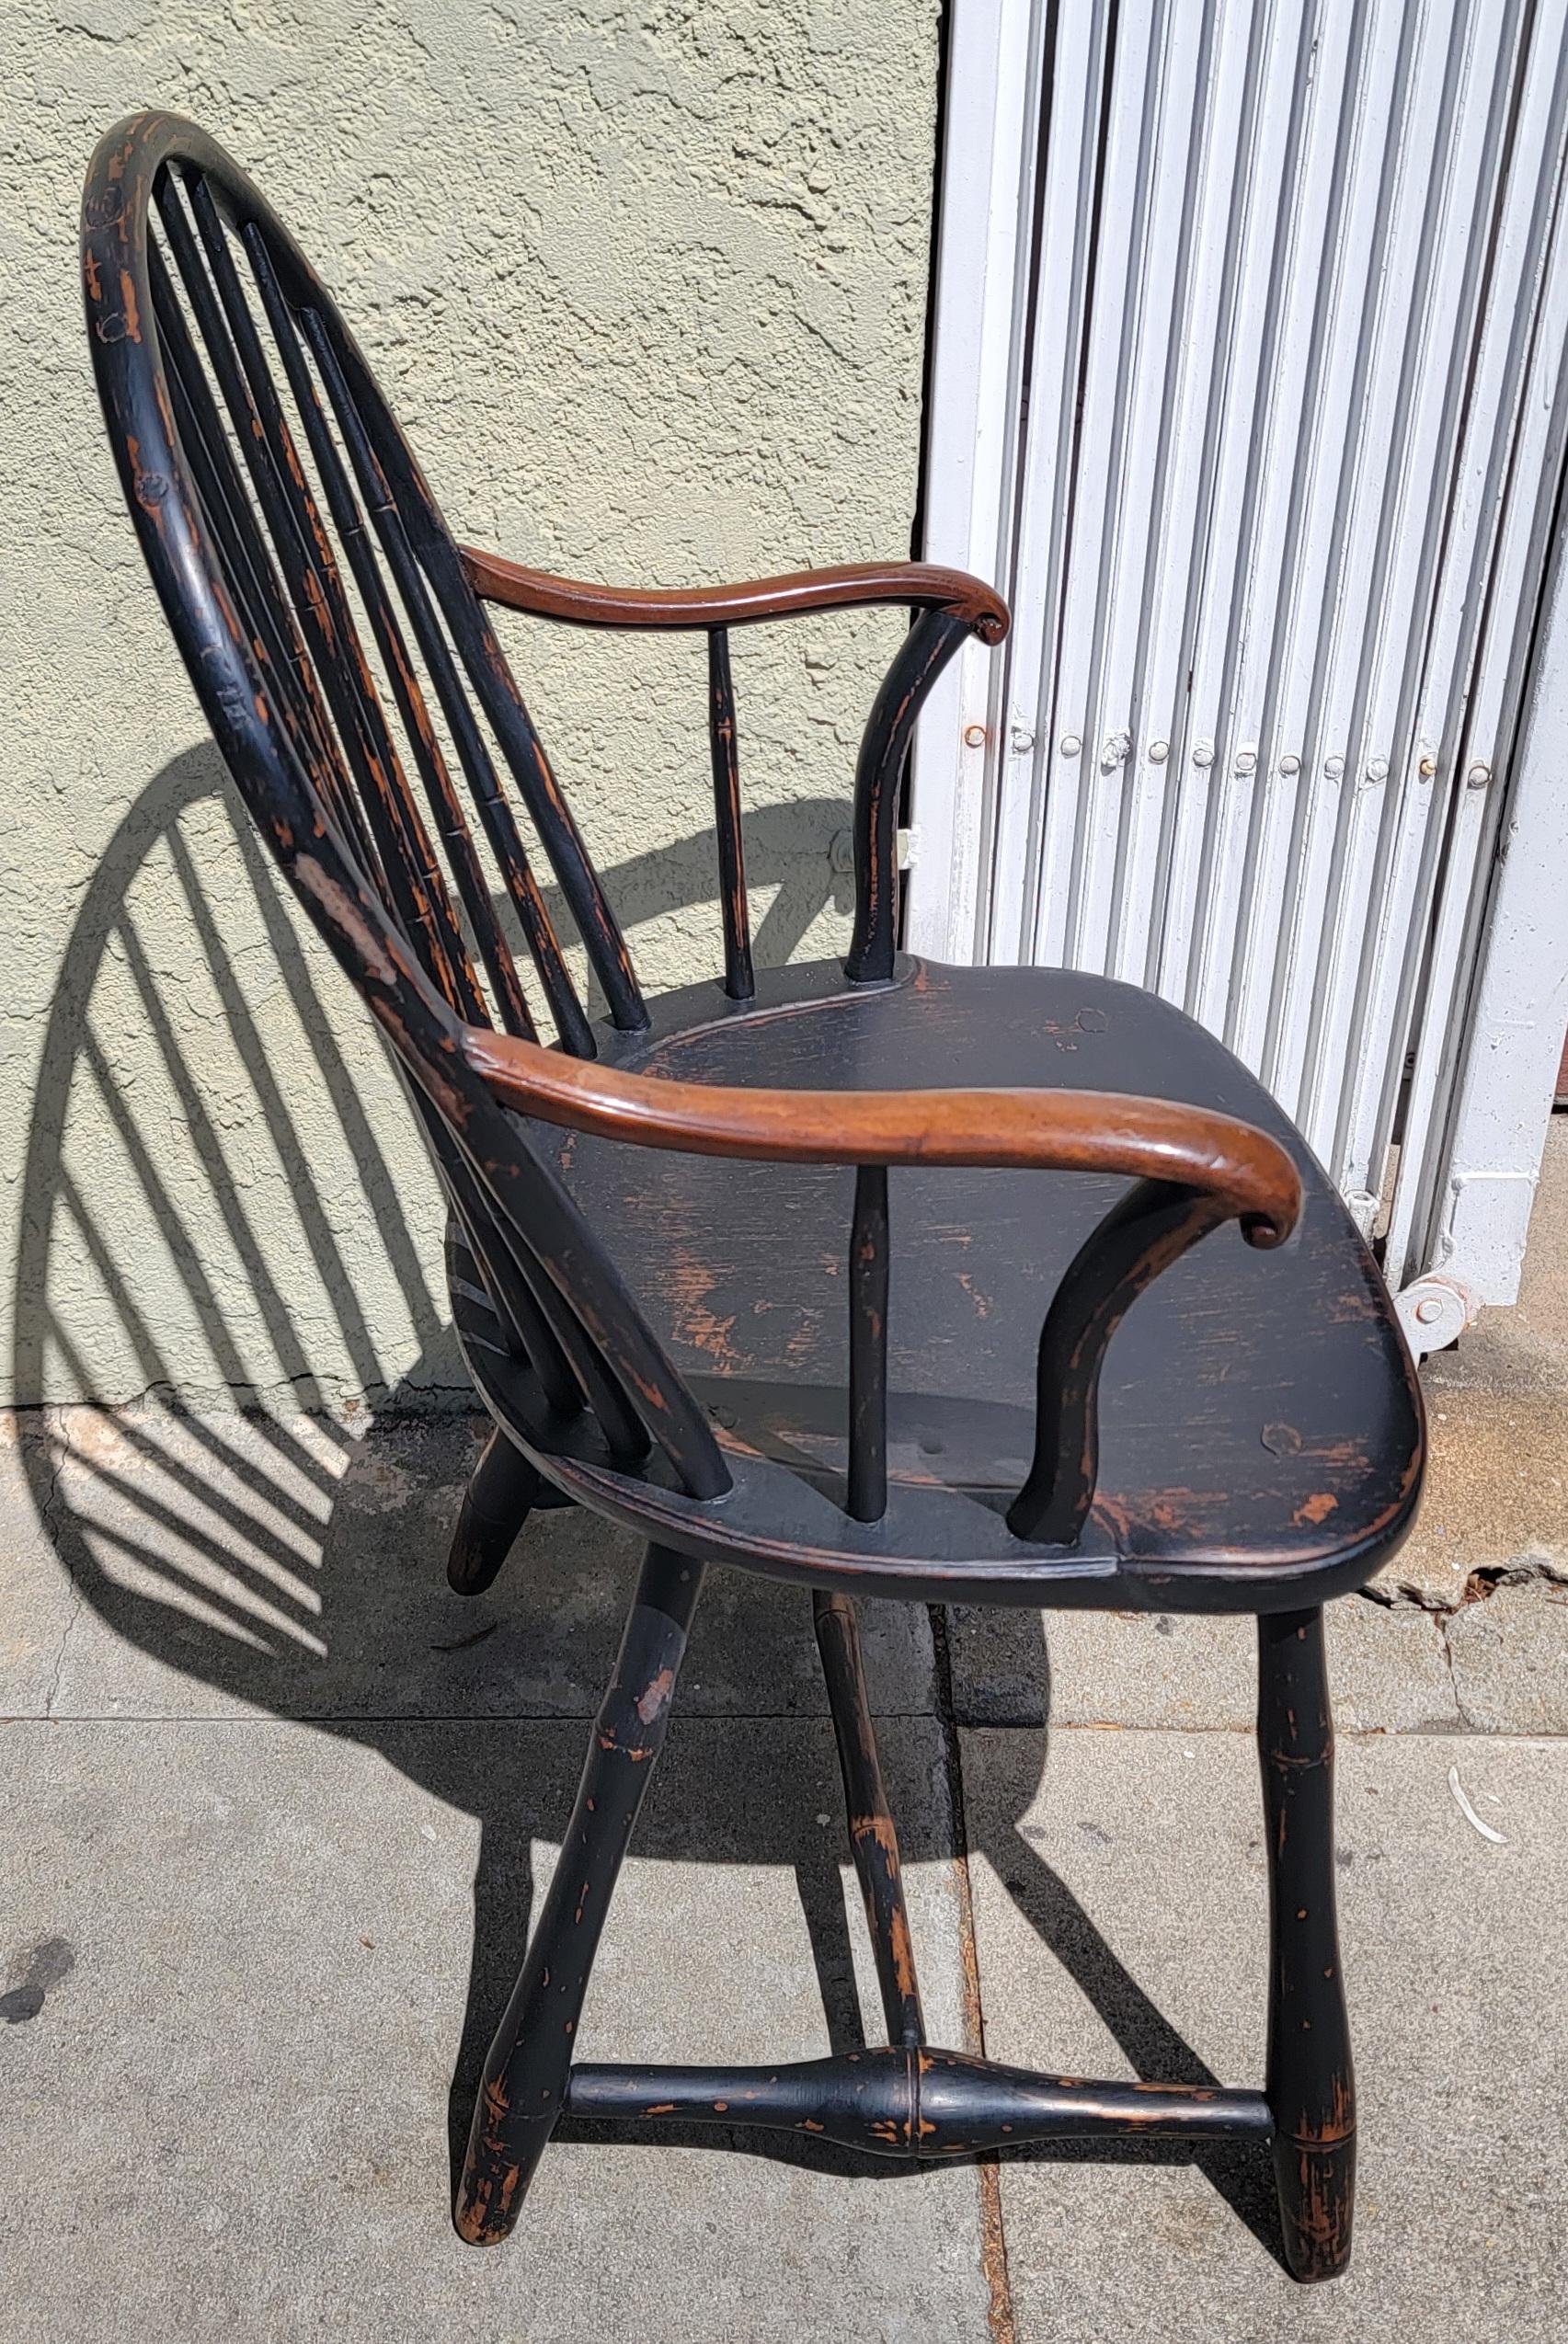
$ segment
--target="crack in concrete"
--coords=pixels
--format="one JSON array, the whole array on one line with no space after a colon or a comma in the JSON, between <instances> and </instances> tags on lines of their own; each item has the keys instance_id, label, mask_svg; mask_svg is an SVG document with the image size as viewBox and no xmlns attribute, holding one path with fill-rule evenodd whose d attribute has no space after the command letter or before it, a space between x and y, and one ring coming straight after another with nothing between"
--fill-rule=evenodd
<instances>
[{"instance_id":1,"label":"crack in concrete","mask_svg":"<svg viewBox=\"0 0 1568 2344\"><path fill-rule=\"evenodd\" d=\"M1504 1565L1483 1565L1469 1573L1457 1596L1448 1602L1409 1584L1383 1588L1369 1586L1356 1592L1384 1611L1417 1609L1432 1620L1438 1639L1456 1710L1466 1729L1476 1732L1496 1730L1476 1717L1464 1698L1451 1637L1452 1623L1464 1611L1476 1604L1488 1602L1502 1587L1536 1586L1561 1591L1568 1589L1568 1575L1544 1560Z\"/></svg>"},{"instance_id":2,"label":"crack in concrete","mask_svg":"<svg viewBox=\"0 0 1568 2344\"><path fill-rule=\"evenodd\" d=\"M1454 1653L1449 1634L1449 1616L1436 1615L1436 1631L1456 1712L1467 1725L1473 1726L1474 1721L1467 1709L1460 1688Z\"/></svg>"},{"instance_id":3,"label":"crack in concrete","mask_svg":"<svg viewBox=\"0 0 1568 2344\"><path fill-rule=\"evenodd\" d=\"M1385 1610L1415 1609L1445 1621L1474 1603L1487 1601L1503 1586L1535 1584L1568 1591L1568 1573L1544 1560L1479 1567L1469 1574L1457 1596L1448 1601L1409 1583L1366 1586L1355 1592L1362 1598Z\"/></svg>"},{"instance_id":4,"label":"crack in concrete","mask_svg":"<svg viewBox=\"0 0 1568 2344\"><path fill-rule=\"evenodd\" d=\"M970 1878L960 1733L955 1697L949 1623L944 1606L928 1606L933 1649L935 1714L944 1748L958 1908L959 1950L962 1979L965 2049L978 2056L986 2056L984 2017ZM976 2159L980 2265L988 2293L988 2322L993 2344L1018 2344L1012 2300L999 2160L993 2151Z\"/></svg>"}]
</instances>

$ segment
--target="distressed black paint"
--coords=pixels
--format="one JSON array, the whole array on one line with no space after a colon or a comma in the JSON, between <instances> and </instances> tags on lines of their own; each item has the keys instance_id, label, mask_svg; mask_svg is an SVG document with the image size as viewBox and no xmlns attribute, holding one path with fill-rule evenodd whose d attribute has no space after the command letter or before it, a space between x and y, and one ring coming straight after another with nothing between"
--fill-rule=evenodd
<instances>
[{"instance_id":1,"label":"distressed black paint","mask_svg":"<svg viewBox=\"0 0 1568 2344\"><path fill-rule=\"evenodd\" d=\"M860 1882L889 2038L894 2044L919 2045L924 2041L924 2028L895 1827L882 1776L854 1604L846 1596L818 1590L814 1599L814 1623L832 1717L849 1819L852 1855Z\"/></svg>"},{"instance_id":2,"label":"distressed black paint","mask_svg":"<svg viewBox=\"0 0 1568 2344\"><path fill-rule=\"evenodd\" d=\"M1336 1923L1333 1824L1333 1740L1321 1608L1260 1620L1257 1740L1262 1771L1270 1903L1270 1969L1266 2092L1275 2127L1275 2160L1287 2254L1294 2275L1306 2281L1335 2276L1350 2258L1356 2142L1355 2086Z\"/></svg>"},{"instance_id":3,"label":"distressed black paint","mask_svg":"<svg viewBox=\"0 0 1568 2344\"><path fill-rule=\"evenodd\" d=\"M1261 2093L1104 2082L1036 2074L926 2045L884 2047L791 2065L727 2069L582 2064L574 2070L567 2105L572 2116L650 2125L668 2121L790 2131L858 2151L916 2160L965 2156L1039 2141L1146 2138L1195 2142L1268 2140L1271 2127L1267 2104Z\"/></svg>"},{"instance_id":4,"label":"distressed black paint","mask_svg":"<svg viewBox=\"0 0 1568 2344\"><path fill-rule=\"evenodd\" d=\"M679 1554L651 1547L634 1598L614 1670L592 1732L578 1797L528 1956L486 2062L456 2211L457 2227L471 2244L490 2244L510 2231L567 2090L576 2030L613 1887L666 1734L674 1689L704 1573L702 1566Z\"/></svg>"},{"instance_id":5,"label":"distressed black paint","mask_svg":"<svg viewBox=\"0 0 1568 2344\"><path fill-rule=\"evenodd\" d=\"M880 1522L887 1507L887 1317L890 1284L887 1168L874 1164L857 1169L849 1253L849 1461L847 1480L847 1511L857 1522Z\"/></svg>"},{"instance_id":6,"label":"distressed black paint","mask_svg":"<svg viewBox=\"0 0 1568 2344\"><path fill-rule=\"evenodd\" d=\"M725 959L725 991L732 1000L749 1000L755 991L744 864L736 707L727 629L716 626L708 633L709 729Z\"/></svg>"},{"instance_id":7,"label":"distressed black paint","mask_svg":"<svg viewBox=\"0 0 1568 2344\"><path fill-rule=\"evenodd\" d=\"M457 546L346 325L284 227L229 157L190 124L148 113L105 139L88 173L82 249L89 337L111 445L155 584L219 744L264 838L395 1053L447 1192L449 1287L466 1360L496 1427L467 1491L448 1567L460 1593L489 1585L532 1507L576 1501L640 1533L649 1549L557 1872L485 2075L456 2219L476 2243L507 2234L559 2114L773 2126L913 2159L1050 2138L1272 2139L1288 2257L1299 2278L1331 2276L1349 2253L1355 2110L1333 1903L1331 1744L1319 1606L1386 1561L1412 1518L1424 1459L1419 1397L1378 1269L1304 1142L1242 1066L1181 1013L1125 986L1061 970L945 970L898 957L895 840L898 793L918 710L967 635L1000 641L1006 610L982 583L923 565L874 565L696 590L583 587ZM1264 2093L1088 2082L1004 2067L928 2046L852 1600L866 1590L902 1597L1260 1614L1260 1724L1272 1904L1269 2051ZM572 2067L572 2041L609 1900L666 1727L693 1604L709 1560L809 1584L891 2045L788 2068ZM486 612L491 602L582 625L705 629L726 978L650 1002ZM757 973L750 952L728 628L897 601L919 613L872 707L855 777L855 931L846 966ZM638 1077L626 1130L542 1120L565 1065L581 1092L587 1060ZM611 1014L589 1020L533 875L510 787L560 887ZM475 812L564 1057L530 1048L535 1013L468 828ZM732 1103L698 1147L659 1089L723 1088ZM1041 1125L1023 1156L983 1133L1016 1115L1015 1091ZM484 1050L534 1066L532 1092L509 1091ZM843 1157L851 1110L877 1139ZM898 1161L898 1222L889 1224L887 1161ZM868 1092L927 1106L900 1120Z\"/></svg>"}]
</instances>

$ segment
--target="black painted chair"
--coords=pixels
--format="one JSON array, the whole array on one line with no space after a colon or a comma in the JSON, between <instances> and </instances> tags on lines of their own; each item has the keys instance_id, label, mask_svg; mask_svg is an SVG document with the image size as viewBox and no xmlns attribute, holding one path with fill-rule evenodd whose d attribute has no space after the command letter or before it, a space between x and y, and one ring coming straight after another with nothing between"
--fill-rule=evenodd
<instances>
[{"instance_id":1,"label":"black painted chair","mask_svg":"<svg viewBox=\"0 0 1568 2344\"><path fill-rule=\"evenodd\" d=\"M573 1502L638 1530L649 1548L555 1878L485 2074L455 2218L475 2244L506 2235L559 2116L778 2128L910 2159L1061 2137L1272 2141L1288 2264L1304 2280L1341 2270L1350 2248L1355 2125L1332 1868L1332 1749L1320 1606L1370 1578L1409 1526L1423 1465L1420 1395L1376 1263L1301 1138L1250 1074L1203 1030L1156 997L1071 971L941 968L898 954L894 820L911 728L930 685L967 634L1000 640L1007 612L977 580L924 566L887 564L682 592L582 587L457 545L339 314L278 219L227 155L188 122L143 113L104 140L87 175L82 246L92 351L111 441L153 578L214 733L261 832L394 1051L445 1184L451 1298L470 1369L495 1428L465 1498L447 1568L460 1592L489 1584L531 1508ZM929 2046L859 1654L855 1595L1256 1614L1273 1947L1264 2091L1064 2080ZM794 2066L728 2069L573 2064L573 2036L611 1894L666 1728L692 1609L710 1561L810 1586L889 2038L887 2046ZM589 626L701 629L706 636L725 975L650 1002L488 621L486 601ZM729 628L866 603L909 607L914 621L872 709L854 781L856 920L848 962L754 973L748 933ZM548 914L514 806L521 805L576 926L605 1014L589 1016ZM504 895L498 909L464 810L475 809Z\"/></svg>"}]
</instances>

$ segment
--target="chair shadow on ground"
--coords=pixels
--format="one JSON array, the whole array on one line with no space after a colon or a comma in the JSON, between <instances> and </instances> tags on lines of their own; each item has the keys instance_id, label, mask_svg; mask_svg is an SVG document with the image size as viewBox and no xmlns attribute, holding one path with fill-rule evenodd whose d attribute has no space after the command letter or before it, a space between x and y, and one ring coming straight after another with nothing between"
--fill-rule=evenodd
<instances>
[{"instance_id":1,"label":"chair shadow on ground","mask_svg":"<svg viewBox=\"0 0 1568 2344\"><path fill-rule=\"evenodd\" d=\"M202 1704L168 1679L350 1739L479 1824L472 1972L450 2094L453 2158L460 2155L483 2053L511 1985L532 1905L532 1842L557 1839L571 1795L471 1761L471 1736L419 1721L592 1715L636 1561L628 1539L577 1513L536 1515L492 1594L466 1606L444 1586L445 1547L480 1429L460 1408L464 1375L430 1274L440 1201L412 1147L395 1177L363 1099L379 1046L319 954L309 954L213 750L173 760L128 812L99 864L69 940L46 1037L26 1154L15 1358L18 1391L87 1380L105 1356L147 1401L129 1415L83 1409L30 1418L21 1448L33 1502L84 1607L122 1642L101 1647L132 1714L139 1682L161 1714ZM864 2041L836 1832L819 1828L810 1783L758 1798L652 1799L635 1848L642 1858L794 1866L833 2050ZM681 1715L820 1712L808 1609L797 1592L726 1572L704 1597L665 1777L677 1760ZM1150 2000L1061 1878L1014 1827L976 1845L1142 2077L1201 2086L1219 2081ZM822 842L845 809L819 799L760 812L747 825L752 887L777 890L757 938L760 961L784 960L839 887ZM1192 2162L1276 2260L1282 2259L1267 2153L1137 2142L1088 2144L1093 2161ZM608 875L628 927L711 886L712 840L694 840ZM749 2151L866 2177L897 2175L895 2162L750 2133ZM951 1856L948 1819L917 1800L898 1815L908 1861ZM1003 1812L1024 1815L1047 1756L1044 1732L1008 1738L1021 1756ZM252 1396L245 1423L189 1405L189 1364L199 1344L211 1363L206 1390ZM1036 1616L1010 1615L1017 1667L1047 1695L1049 1671ZM418 1358L400 1375L386 1374L372 1320L387 1306L400 1314ZM321 1405L356 1384L375 1401L352 1430ZM1082 2161L1074 2144L1005 2152L1023 2162ZM144 1020L147 1051L121 1067L128 1022ZM936 1706L953 1736L936 1621ZM711 2147L727 2136L670 2126L663 2137ZM605 2141L621 2128L566 2123L562 2133ZM324 1330L338 1381L323 1384Z\"/></svg>"}]
</instances>

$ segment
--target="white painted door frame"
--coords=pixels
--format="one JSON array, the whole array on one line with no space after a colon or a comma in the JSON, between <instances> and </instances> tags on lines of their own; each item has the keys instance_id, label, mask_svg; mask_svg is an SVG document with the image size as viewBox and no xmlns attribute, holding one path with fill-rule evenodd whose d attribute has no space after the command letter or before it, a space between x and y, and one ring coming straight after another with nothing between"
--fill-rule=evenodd
<instances>
[{"instance_id":1,"label":"white painted door frame","mask_svg":"<svg viewBox=\"0 0 1568 2344\"><path fill-rule=\"evenodd\" d=\"M1017 456L1017 382L1039 106L1041 11L1036 0L955 0L951 7L933 331L924 557L951 564L995 583L1006 569ZM987 959L990 837L994 810L990 747L999 724L1002 663L971 639L933 690L916 738L906 939L911 950L964 965Z\"/></svg>"},{"instance_id":2,"label":"white painted door frame","mask_svg":"<svg viewBox=\"0 0 1568 2344\"><path fill-rule=\"evenodd\" d=\"M1412 1002L1411 1129L1419 1134L1419 1162L1402 1166L1388 1266L1417 1349L1448 1342L1479 1306L1514 1299L1568 1008L1568 590L1556 510L1533 515L1499 524L1488 569L1541 581L1539 623L1530 640L1494 646L1453 750L1483 783L1456 792L1442 866L1430 872L1418 999ZM1045 0L953 0L933 333L924 554L1016 590L1013 570L1024 446L1018 387L1033 270L1054 271L1047 298L1070 304L1077 293L1065 256L1031 251L1039 135ZM911 949L951 962L1031 956L1025 940L996 923L998 820L1012 760L1032 759L1041 646L1017 646L1007 706L1001 701L1006 662L973 646L934 692L916 742L907 936ZM1547 287L1529 349L1514 354L1523 391L1522 461L1560 478L1568 429L1566 227L1554 212L1534 221ZM1533 97L1546 132L1560 138L1564 97L1541 67ZM1472 486L1459 449L1454 495L1487 502L1505 486L1480 467ZM1061 21L1098 21L1098 0L1077 0ZM1052 486L1035 476L1026 493L1048 498ZM1059 154L1047 167L1070 171L1075 158Z\"/></svg>"},{"instance_id":3,"label":"white painted door frame","mask_svg":"<svg viewBox=\"0 0 1568 2344\"><path fill-rule=\"evenodd\" d=\"M1474 948L1459 956L1471 981L1453 1009L1449 1030L1455 1064L1448 1127L1434 1153L1425 1202L1426 1266L1409 1289L1415 1310L1427 1301L1452 1319L1446 1291L1452 1289L1466 1321L1480 1307L1515 1300L1568 1019L1568 528L1559 527L1552 545L1539 639L1529 664L1514 769L1494 852L1491 886Z\"/></svg>"}]
</instances>

